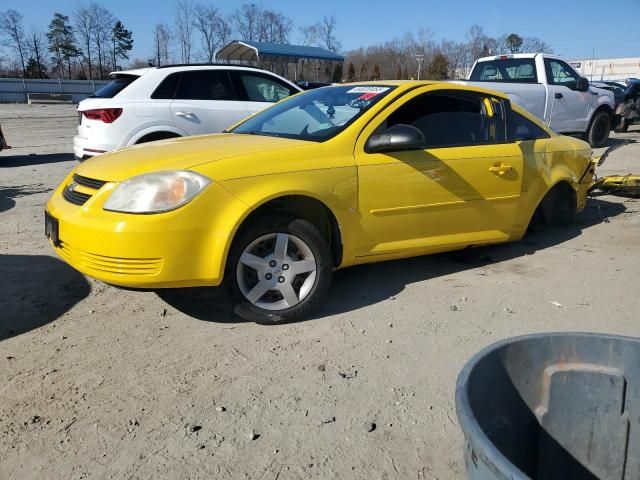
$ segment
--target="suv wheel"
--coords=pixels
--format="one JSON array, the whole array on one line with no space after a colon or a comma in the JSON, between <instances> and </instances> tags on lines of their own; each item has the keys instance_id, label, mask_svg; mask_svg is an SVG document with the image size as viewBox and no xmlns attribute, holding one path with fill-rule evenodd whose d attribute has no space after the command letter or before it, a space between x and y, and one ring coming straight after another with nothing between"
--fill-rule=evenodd
<instances>
[{"instance_id":1,"label":"suv wheel","mask_svg":"<svg viewBox=\"0 0 640 480\"><path fill-rule=\"evenodd\" d=\"M228 275L231 280L230 290L235 312L244 319L264 324L279 324L297 320L307 315L320 304L327 293L331 282L333 269L330 251L327 242L315 226L308 221L291 217L271 217L258 222L244 230L234 242L228 263Z\"/></svg>"}]
</instances>

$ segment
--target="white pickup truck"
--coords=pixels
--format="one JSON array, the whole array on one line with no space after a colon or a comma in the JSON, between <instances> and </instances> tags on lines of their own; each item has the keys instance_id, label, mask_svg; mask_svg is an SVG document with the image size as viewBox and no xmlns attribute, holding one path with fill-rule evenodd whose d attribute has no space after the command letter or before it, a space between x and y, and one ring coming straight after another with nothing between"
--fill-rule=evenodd
<instances>
[{"instance_id":1,"label":"white pickup truck","mask_svg":"<svg viewBox=\"0 0 640 480\"><path fill-rule=\"evenodd\" d=\"M615 106L613 94L605 90L592 87L587 79L581 76L565 61L557 56L542 54L515 54L479 58L475 63L468 80L461 83L494 89L508 94L510 99L543 120L556 132L564 134L580 135L594 147L601 147L606 145L611 127Z\"/></svg>"}]
</instances>

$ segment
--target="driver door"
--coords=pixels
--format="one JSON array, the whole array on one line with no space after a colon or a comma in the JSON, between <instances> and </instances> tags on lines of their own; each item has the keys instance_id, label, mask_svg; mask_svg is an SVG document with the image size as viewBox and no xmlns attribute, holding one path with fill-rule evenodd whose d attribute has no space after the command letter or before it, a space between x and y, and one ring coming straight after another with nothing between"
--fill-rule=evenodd
<instances>
[{"instance_id":1,"label":"driver door","mask_svg":"<svg viewBox=\"0 0 640 480\"><path fill-rule=\"evenodd\" d=\"M513 229L522 185L523 163L522 153L515 143L507 143L506 118L506 101L481 94L455 89L444 91L425 86L405 96L386 110L362 132L356 145L356 159L359 183L359 206L364 233L359 253L360 258L375 255L392 258L414 253L429 253L480 243L490 243L508 240ZM366 153L365 144L369 137L397 124L413 125L424 133L427 144L423 150L377 153Z\"/></svg>"},{"instance_id":2,"label":"driver door","mask_svg":"<svg viewBox=\"0 0 640 480\"><path fill-rule=\"evenodd\" d=\"M550 127L559 132L585 132L588 126L587 117L591 95L591 91L581 92L576 89L579 76L566 62L558 59L546 58L544 62L547 75L549 94L549 101L552 102L550 110Z\"/></svg>"}]
</instances>

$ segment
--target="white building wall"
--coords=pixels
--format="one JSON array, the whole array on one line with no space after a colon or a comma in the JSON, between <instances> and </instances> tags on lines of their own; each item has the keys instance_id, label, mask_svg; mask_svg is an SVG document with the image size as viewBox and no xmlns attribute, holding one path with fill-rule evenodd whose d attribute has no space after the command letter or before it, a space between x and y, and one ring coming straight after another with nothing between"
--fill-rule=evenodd
<instances>
[{"instance_id":1,"label":"white building wall","mask_svg":"<svg viewBox=\"0 0 640 480\"><path fill-rule=\"evenodd\" d=\"M640 57L632 58L598 59L573 60L569 63L582 75L593 81L602 80L623 80L629 78L640 78Z\"/></svg>"}]
</instances>

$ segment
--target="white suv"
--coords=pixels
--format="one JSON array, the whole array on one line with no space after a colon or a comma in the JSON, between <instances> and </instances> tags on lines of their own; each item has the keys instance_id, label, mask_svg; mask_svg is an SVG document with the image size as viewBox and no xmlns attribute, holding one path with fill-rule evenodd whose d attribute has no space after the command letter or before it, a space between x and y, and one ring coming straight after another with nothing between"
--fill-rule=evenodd
<instances>
[{"instance_id":1,"label":"white suv","mask_svg":"<svg viewBox=\"0 0 640 480\"><path fill-rule=\"evenodd\" d=\"M131 145L168 138L219 132L247 116L265 108L274 102L301 91L296 85L273 73L251 67L207 64L156 67L117 72L110 75L113 80L90 97L80 102L78 106L79 117L78 134L74 138L74 154L77 158L82 159Z\"/></svg>"}]
</instances>

